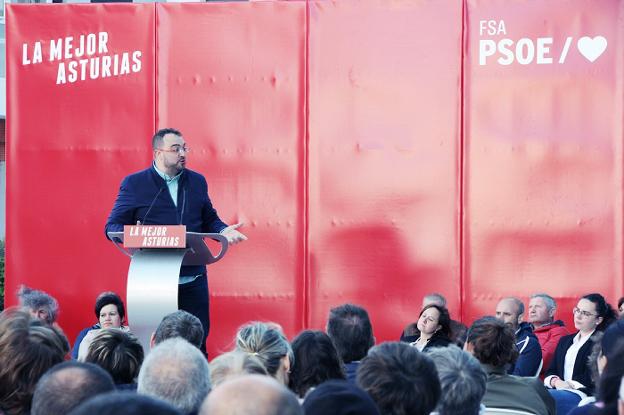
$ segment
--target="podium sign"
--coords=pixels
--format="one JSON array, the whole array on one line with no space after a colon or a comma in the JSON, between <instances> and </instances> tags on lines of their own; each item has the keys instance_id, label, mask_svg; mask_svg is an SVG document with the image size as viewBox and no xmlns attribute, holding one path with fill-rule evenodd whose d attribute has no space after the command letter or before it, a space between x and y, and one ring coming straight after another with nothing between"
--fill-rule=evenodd
<instances>
[{"instance_id":1,"label":"podium sign","mask_svg":"<svg viewBox=\"0 0 624 415\"><path fill-rule=\"evenodd\" d=\"M182 225L124 225L124 237L123 242L125 248L186 248L186 226Z\"/></svg>"}]
</instances>

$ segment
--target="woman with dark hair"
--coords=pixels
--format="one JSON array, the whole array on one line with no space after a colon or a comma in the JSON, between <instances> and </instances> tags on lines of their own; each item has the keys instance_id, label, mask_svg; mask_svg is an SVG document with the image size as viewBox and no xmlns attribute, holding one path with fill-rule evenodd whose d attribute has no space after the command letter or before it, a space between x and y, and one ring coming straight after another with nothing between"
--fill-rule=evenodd
<instances>
[{"instance_id":1,"label":"woman with dark hair","mask_svg":"<svg viewBox=\"0 0 624 415\"><path fill-rule=\"evenodd\" d=\"M420 351L424 351L433 347L446 347L451 343L450 336L451 331L450 327L451 321L449 313L445 307L434 304L429 304L422 309L418 321L407 326L401 336L400 341L409 343Z\"/></svg>"},{"instance_id":2,"label":"woman with dark hair","mask_svg":"<svg viewBox=\"0 0 624 415\"><path fill-rule=\"evenodd\" d=\"M332 379L345 379L345 374L343 370L341 362L336 349L328 335L320 331L304 330L292 341L292 347L295 359L291 371L289 378L289 388L302 399L309 390L326 381Z\"/></svg>"},{"instance_id":3,"label":"woman with dark hair","mask_svg":"<svg viewBox=\"0 0 624 415\"><path fill-rule=\"evenodd\" d=\"M566 414L572 409L577 406L581 399L594 395L595 385L591 375L591 370L587 362L596 338L593 334L603 331L615 318L615 312L605 300L603 296L597 293L593 293L581 297L573 310L575 327L579 332L563 337L559 340L554 357L546 373L544 383L555 400L557 407L557 413Z\"/></svg>"},{"instance_id":4,"label":"woman with dark hair","mask_svg":"<svg viewBox=\"0 0 624 415\"><path fill-rule=\"evenodd\" d=\"M83 329L78 335L72 350L72 358L84 360L88 351L88 346L101 329L115 328L127 330L123 325L125 317L125 307L123 301L116 293L108 291L100 294L96 300L94 310L98 323L90 327Z\"/></svg>"}]
</instances>

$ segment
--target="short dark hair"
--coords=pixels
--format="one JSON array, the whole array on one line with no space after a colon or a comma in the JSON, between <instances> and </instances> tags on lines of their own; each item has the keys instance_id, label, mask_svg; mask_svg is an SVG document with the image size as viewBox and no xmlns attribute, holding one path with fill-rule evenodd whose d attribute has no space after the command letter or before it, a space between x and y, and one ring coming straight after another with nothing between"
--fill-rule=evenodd
<instances>
[{"instance_id":1,"label":"short dark hair","mask_svg":"<svg viewBox=\"0 0 624 415\"><path fill-rule=\"evenodd\" d=\"M0 314L0 401L3 409L7 414L16 413L29 413L32 397L37 381L51 367L62 362L69 349L69 343L60 329L55 326L50 326L33 317L27 312L14 308L9 308Z\"/></svg>"},{"instance_id":2,"label":"short dark hair","mask_svg":"<svg viewBox=\"0 0 624 415\"><path fill-rule=\"evenodd\" d=\"M624 341L621 339L616 346L615 349L607 360L606 366L597 385L597 401L604 403L604 414L613 414L617 413L617 408L620 388L620 384L624 375Z\"/></svg>"},{"instance_id":3,"label":"short dark hair","mask_svg":"<svg viewBox=\"0 0 624 415\"><path fill-rule=\"evenodd\" d=\"M142 347L137 338L133 335L120 329L110 328L102 330L95 336L92 342L89 346L86 361L100 366L110 374L116 384L126 384L133 383L138 374L144 358L144 352Z\"/></svg>"},{"instance_id":4,"label":"short dark hair","mask_svg":"<svg viewBox=\"0 0 624 415\"><path fill-rule=\"evenodd\" d=\"M327 327L327 333L332 340L336 348L344 363L349 363L353 361L358 361L365 357L369 349L373 346L374 342L372 327L367 311L363 308L349 303L330 309Z\"/></svg>"},{"instance_id":5,"label":"short dark hair","mask_svg":"<svg viewBox=\"0 0 624 415\"><path fill-rule=\"evenodd\" d=\"M616 314L611 305L607 303L605 299L601 294L597 293L593 293L582 296L581 298L594 303L598 316L603 318L602 322L595 329L599 331L604 331L612 322L616 320Z\"/></svg>"},{"instance_id":6,"label":"short dark hair","mask_svg":"<svg viewBox=\"0 0 624 415\"><path fill-rule=\"evenodd\" d=\"M155 150L161 147L163 143L164 136L168 134L173 134L178 136L182 136L182 134L179 130L172 128L164 128L157 131L152 138L152 149Z\"/></svg>"},{"instance_id":7,"label":"short dark hair","mask_svg":"<svg viewBox=\"0 0 624 415\"><path fill-rule=\"evenodd\" d=\"M120 297L115 293L111 291L103 292L97 296L95 305L94 310L96 317L99 321L101 309L106 306L111 304L116 306L121 320L123 321L125 317L125 309L124 304Z\"/></svg>"},{"instance_id":8,"label":"short dark hair","mask_svg":"<svg viewBox=\"0 0 624 415\"><path fill-rule=\"evenodd\" d=\"M307 391L311 388L331 379L345 379L345 375L342 368L342 364L334 345L328 335L320 331L304 330L292 341L292 346L295 358L294 364L291 368L291 372L289 378L289 387L300 397L304 397Z\"/></svg>"},{"instance_id":9,"label":"short dark hair","mask_svg":"<svg viewBox=\"0 0 624 415\"><path fill-rule=\"evenodd\" d=\"M449 312L447 308L433 303L424 307L421 311L419 315L419 319L425 311L431 308L436 309L439 313L439 319L438 323L441 327L438 331L438 333L450 339L451 337L451 320ZM404 336L414 336L412 335L420 336L420 332L417 326L418 322L414 322L407 326L404 332Z\"/></svg>"},{"instance_id":10,"label":"short dark hair","mask_svg":"<svg viewBox=\"0 0 624 415\"><path fill-rule=\"evenodd\" d=\"M367 392L377 404L382 415L429 415L437 405L441 392L437 370L432 360L423 353L405 343L395 342L388 342L371 348L367 355L360 364L357 371L357 384Z\"/></svg>"},{"instance_id":11,"label":"short dark hair","mask_svg":"<svg viewBox=\"0 0 624 415\"><path fill-rule=\"evenodd\" d=\"M67 413L84 401L99 394L115 390L115 386L110 375L99 366L89 363L73 361L66 361L53 367L42 376L35 389L32 404L31 415L55 415Z\"/></svg>"},{"instance_id":12,"label":"short dark hair","mask_svg":"<svg viewBox=\"0 0 624 415\"><path fill-rule=\"evenodd\" d=\"M154 343L158 344L167 339L176 337L180 337L199 348L205 337L203 327L200 320L195 316L183 310L178 310L163 317L154 335Z\"/></svg>"},{"instance_id":13,"label":"short dark hair","mask_svg":"<svg viewBox=\"0 0 624 415\"><path fill-rule=\"evenodd\" d=\"M155 415L182 415L181 412L168 403L158 399L128 391L129 392L111 392L99 395L84 402L74 409L67 415L117 415L122 413L125 415L142 415L146 414Z\"/></svg>"},{"instance_id":14,"label":"short dark hair","mask_svg":"<svg viewBox=\"0 0 624 415\"><path fill-rule=\"evenodd\" d=\"M512 328L508 325L492 316L488 316L479 319L474 322L469 329L466 341L473 346L473 355L483 364L488 364L497 367L503 367L510 363L515 363L518 356L517 348L515 342L515 334Z\"/></svg>"}]
</instances>

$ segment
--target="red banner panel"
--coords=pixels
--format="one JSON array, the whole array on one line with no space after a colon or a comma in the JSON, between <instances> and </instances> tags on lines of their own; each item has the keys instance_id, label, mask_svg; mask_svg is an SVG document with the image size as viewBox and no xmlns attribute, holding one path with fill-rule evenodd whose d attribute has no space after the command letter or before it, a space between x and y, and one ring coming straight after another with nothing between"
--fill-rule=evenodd
<instances>
[{"instance_id":1,"label":"red banner panel","mask_svg":"<svg viewBox=\"0 0 624 415\"><path fill-rule=\"evenodd\" d=\"M417 319L423 295L434 290L447 296L452 316L459 319L460 305L459 245L460 103L462 16L462 2L417 1L413 2L380 0L376 1L336 2L310 2L309 79L309 170L309 265L310 325L316 328L324 328L329 308L347 302L362 304L369 310L377 340L398 340L403 327Z\"/></svg>"},{"instance_id":2,"label":"red banner panel","mask_svg":"<svg viewBox=\"0 0 624 415\"><path fill-rule=\"evenodd\" d=\"M250 320L274 320L281 323L289 337L303 328L304 231L305 69L305 2L260 2L256 3L173 4L157 4L158 62L158 125L180 128L193 151L189 157L189 167L206 175L211 198L221 217L227 224L244 223L240 230L250 239L231 248L220 262L208 267L211 302L211 331L208 344L209 354L213 355L231 346L237 327Z\"/></svg>"},{"instance_id":3,"label":"red banner panel","mask_svg":"<svg viewBox=\"0 0 624 415\"><path fill-rule=\"evenodd\" d=\"M122 179L125 175L146 165L151 158L150 139L154 126L154 5L49 5L43 6L7 5L8 134L7 145L7 258L6 305L14 305L16 290L21 283L47 291L58 299L61 306L60 323L72 340L77 330L94 323L93 305L98 292L111 289L124 296L128 261L104 237L103 227Z\"/></svg>"},{"instance_id":4,"label":"red banner panel","mask_svg":"<svg viewBox=\"0 0 624 415\"><path fill-rule=\"evenodd\" d=\"M534 292L547 292L560 301L558 316L571 324L573 307L580 294L601 291L613 303L622 293L622 84L621 31L619 27L624 12L620 1L559 0L538 2L514 0L468 1L464 91L465 125L465 297L468 308L467 321L484 314L493 314L500 296L517 295L525 300Z\"/></svg>"}]
</instances>

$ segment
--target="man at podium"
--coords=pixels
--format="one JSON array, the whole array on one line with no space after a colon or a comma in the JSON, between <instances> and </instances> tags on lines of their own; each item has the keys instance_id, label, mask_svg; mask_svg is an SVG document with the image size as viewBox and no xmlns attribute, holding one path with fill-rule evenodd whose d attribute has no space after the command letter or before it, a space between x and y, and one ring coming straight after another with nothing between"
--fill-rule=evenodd
<instances>
[{"instance_id":1,"label":"man at podium","mask_svg":"<svg viewBox=\"0 0 624 415\"><path fill-rule=\"evenodd\" d=\"M220 219L209 198L206 180L202 175L186 168L186 157L190 151L180 131L172 128L165 128L156 132L152 139L153 163L148 168L125 177L121 183L118 195L105 227L105 233L123 231L124 225L185 225L188 232L219 233L226 237L229 244L235 244L248 239L236 229L242 225L238 224L229 226ZM209 331L209 303L206 266L181 266L178 289L178 302L179 308L197 316L201 321L205 334L201 349L205 354L205 339Z\"/></svg>"}]
</instances>

